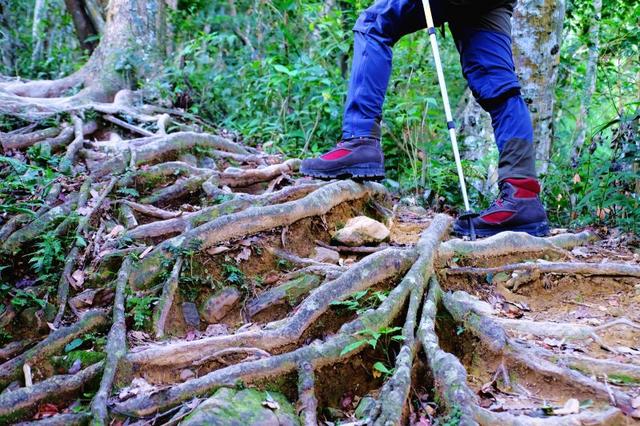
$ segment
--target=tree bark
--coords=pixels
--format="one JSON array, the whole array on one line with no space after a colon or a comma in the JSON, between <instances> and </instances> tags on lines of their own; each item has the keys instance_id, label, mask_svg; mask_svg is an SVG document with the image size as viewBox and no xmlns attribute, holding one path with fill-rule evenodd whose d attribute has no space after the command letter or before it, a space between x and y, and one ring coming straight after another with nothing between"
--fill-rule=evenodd
<instances>
[{"instance_id":1,"label":"tree bark","mask_svg":"<svg viewBox=\"0 0 640 426\"><path fill-rule=\"evenodd\" d=\"M75 73L62 79L53 81L15 82L0 85L1 91L9 94L33 98L45 98L60 97L66 90L83 84L84 89L72 98L66 98L62 100L80 104L92 101L101 102L111 102L120 90L137 88L139 82L146 83L157 75L165 56L166 32L167 26L165 0L111 0L108 5L105 30L99 44L84 67ZM56 102L49 102L48 106L54 108Z\"/></svg>"},{"instance_id":2,"label":"tree bark","mask_svg":"<svg viewBox=\"0 0 640 426\"><path fill-rule=\"evenodd\" d=\"M547 170L554 134L555 91L558 75L559 55L562 36L562 29L565 12L565 0L521 0L515 10L513 18L513 45L515 66L521 80L523 96L532 114L534 130L534 141L536 148L536 158L539 162L538 171L544 175Z\"/></svg>"},{"instance_id":3,"label":"tree bark","mask_svg":"<svg viewBox=\"0 0 640 426\"><path fill-rule=\"evenodd\" d=\"M40 59L44 45L44 41L43 20L45 19L47 10L47 0L36 0L34 8L32 28L33 49L32 56L32 69Z\"/></svg>"},{"instance_id":4,"label":"tree bark","mask_svg":"<svg viewBox=\"0 0 640 426\"><path fill-rule=\"evenodd\" d=\"M65 3L67 10L71 16L76 30L76 34L82 48L90 51L94 50L96 46L95 42L88 41L89 38L96 35L96 30L90 20L85 11L81 0L65 0Z\"/></svg>"},{"instance_id":5,"label":"tree bark","mask_svg":"<svg viewBox=\"0 0 640 426\"><path fill-rule=\"evenodd\" d=\"M576 124L575 137L572 147L572 162L575 167L577 164L581 149L585 143L587 127L587 123L590 110L592 97L596 87L597 67L599 57L600 41L600 28L602 8L602 0L593 0L593 7L594 13L589 30L589 34L591 38L589 48L583 95L581 98L580 110Z\"/></svg>"}]
</instances>

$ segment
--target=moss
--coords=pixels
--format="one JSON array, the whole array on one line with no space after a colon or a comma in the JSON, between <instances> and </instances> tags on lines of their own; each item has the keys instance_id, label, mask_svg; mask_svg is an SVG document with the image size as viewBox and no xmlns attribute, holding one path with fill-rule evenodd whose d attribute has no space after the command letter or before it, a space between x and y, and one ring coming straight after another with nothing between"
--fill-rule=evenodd
<instances>
[{"instance_id":1,"label":"moss","mask_svg":"<svg viewBox=\"0 0 640 426\"><path fill-rule=\"evenodd\" d=\"M618 373L615 373L608 376L608 380L614 383L618 384L635 385L640 384L640 380L636 378L632 377L622 374Z\"/></svg>"},{"instance_id":2,"label":"moss","mask_svg":"<svg viewBox=\"0 0 640 426\"><path fill-rule=\"evenodd\" d=\"M281 288L285 293L287 301L293 306L299 301L301 297L308 293L312 289L317 287L320 282L320 278L316 275L306 274L295 279L283 284Z\"/></svg>"},{"instance_id":3,"label":"moss","mask_svg":"<svg viewBox=\"0 0 640 426\"><path fill-rule=\"evenodd\" d=\"M214 424L222 426L249 426L262 424L270 417L284 425L299 425L300 423L293 406L283 395L276 392L270 392L251 389L238 390L229 388L222 388L217 390L213 396L201 404L182 424L186 425L207 424Z\"/></svg>"}]
</instances>

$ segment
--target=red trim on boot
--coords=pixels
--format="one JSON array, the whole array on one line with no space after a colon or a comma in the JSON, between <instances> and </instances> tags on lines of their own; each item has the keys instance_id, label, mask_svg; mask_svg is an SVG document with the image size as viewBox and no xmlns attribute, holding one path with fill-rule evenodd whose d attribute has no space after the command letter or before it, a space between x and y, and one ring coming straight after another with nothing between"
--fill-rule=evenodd
<instances>
[{"instance_id":1,"label":"red trim on boot","mask_svg":"<svg viewBox=\"0 0 640 426\"><path fill-rule=\"evenodd\" d=\"M346 156L352 152L351 150L343 148L339 148L329 152L321 157L322 159L330 161L334 161L342 158Z\"/></svg>"},{"instance_id":2,"label":"red trim on boot","mask_svg":"<svg viewBox=\"0 0 640 426\"><path fill-rule=\"evenodd\" d=\"M514 196L518 198L535 198L540 192L540 185L537 179L529 178L509 178L504 181L509 183L515 187L516 189Z\"/></svg>"},{"instance_id":3,"label":"red trim on boot","mask_svg":"<svg viewBox=\"0 0 640 426\"><path fill-rule=\"evenodd\" d=\"M507 220L512 217L515 213L514 212L504 211L500 211L492 213L482 216L481 219L489 223L498 224L499 224Z\"/></svg>"}]
</instances>

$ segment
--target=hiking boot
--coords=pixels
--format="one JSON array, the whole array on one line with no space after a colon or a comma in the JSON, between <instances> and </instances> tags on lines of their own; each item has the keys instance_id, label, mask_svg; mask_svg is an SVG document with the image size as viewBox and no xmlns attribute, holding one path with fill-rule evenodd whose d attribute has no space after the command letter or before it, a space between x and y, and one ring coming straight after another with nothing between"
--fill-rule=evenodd
<instances>
[{"instance_id":1,"label":"hiking boot","mask_svg":"<svg viewBox=\"0 0 640 426\"><path fill-rule=\"evenodd\" d=\"M375 180L383 179L385 175L384 166L384 156L378 139L362 137L340 141L334 149L316 158L303 160L299 171L305 175L323 179L346 178L361 178Z\"/></svg>"},{"instance_id":2,"label":"hiking boot","mask_svg":"<svg viewBox=\"0 0 640 426\"><path fill-rule=\"evenodd\" d=\"M477 237L488 237L504 231L526 232L531 235L540 237L548 235L549 227L546 213L539 198L540 186L537 180L532 178L522 179L506 179L500 183L500 196L493 202L489 208L480 213L478 217L472 219ZM457 220L454 225L454 233L463 236L470 236L469 220Z\"/></svg>"}]
</instances>

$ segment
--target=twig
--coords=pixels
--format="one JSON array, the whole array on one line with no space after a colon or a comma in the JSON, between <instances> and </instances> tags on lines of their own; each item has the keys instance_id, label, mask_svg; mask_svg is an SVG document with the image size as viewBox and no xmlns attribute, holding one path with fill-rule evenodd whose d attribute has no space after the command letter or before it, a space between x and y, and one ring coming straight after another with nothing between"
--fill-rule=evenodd
<instances>
[{"instance_id":1,"label":"twig","mask_svg":"<svg viewBox=\"0 0 640 426\"><path fill-rule=\"evenodd\" d=\"M105 119L105 120L124 128L140 135L148 137L150 136L154 136L154 133L140 127L131 124L117 118L112 115L106 115L102 117Z\"/></svg>"}]
</instances>

